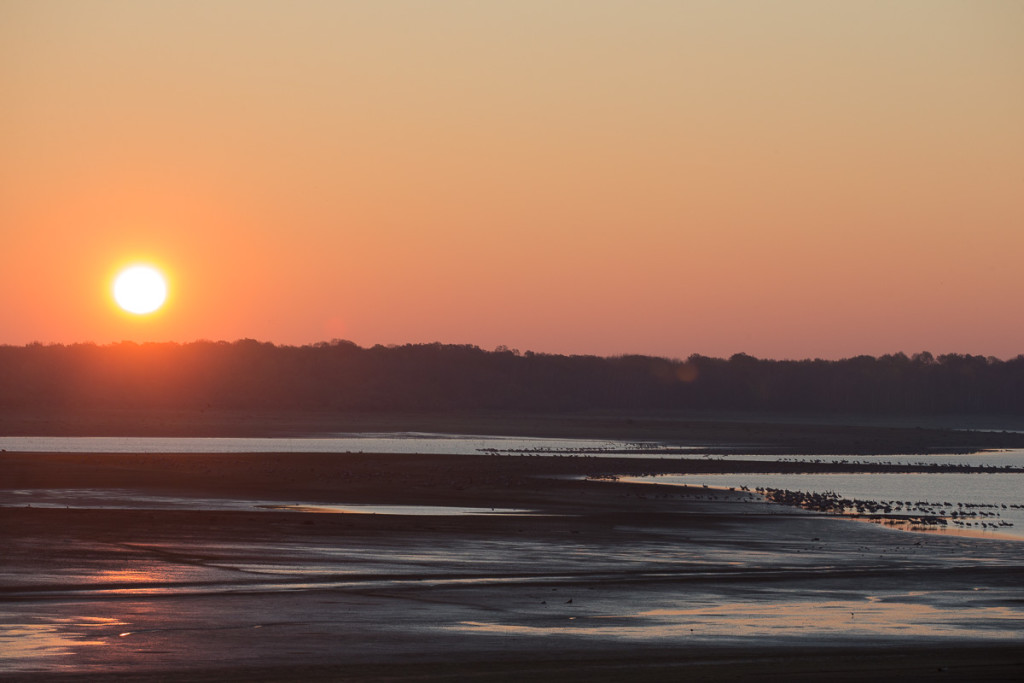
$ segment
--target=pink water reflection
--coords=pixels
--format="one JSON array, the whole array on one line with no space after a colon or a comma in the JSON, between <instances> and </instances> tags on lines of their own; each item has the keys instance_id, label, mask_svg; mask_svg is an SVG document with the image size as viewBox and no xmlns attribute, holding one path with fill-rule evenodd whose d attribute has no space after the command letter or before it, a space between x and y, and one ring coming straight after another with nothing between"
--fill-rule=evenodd
<instances>
[{"instance_id":1,"label":"pink water reflection","mask_svg":"<svg viewBox=\"0 0 1024 683\"><path fill-rule=\"evenodd\" d=\"M969 612L953 611L913 600L913 595L894 598L873 597L866 600L837 600L780 602L746 601L673 608L659 608L634 612L564 615L539 623L500 621L465 621L458 625L458 629L471 633L500 635L571 636L642 640L708 638L782 638L810 636L823 640L858 637L960 637L976 639L982 632L985 638L1016 639L1024 630L1024 609L1008 606L973 607Z\"/></svg>"}]
</instances>

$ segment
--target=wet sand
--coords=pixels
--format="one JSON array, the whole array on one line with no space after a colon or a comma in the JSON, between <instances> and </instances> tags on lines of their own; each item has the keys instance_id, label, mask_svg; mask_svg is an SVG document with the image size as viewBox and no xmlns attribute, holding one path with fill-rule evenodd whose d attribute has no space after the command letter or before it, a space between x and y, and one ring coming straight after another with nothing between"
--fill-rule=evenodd
<instances>
[{"instance_id":1,"label":"wet sand","mask_svg":"<svg viewBox=\"0 0 1024 683\"><path fill-rule=\"evenodd\" d=\"M529 509L531 515L416 515L326 514L265 508L232 511L0 507L0 675L9 680L568 680L730 680L755 676L762 680L1020 680L1024 671L1024 543L900 532L770 504L751 494L570 478L625 468L632 474L679 471L677 462L535 457L288 454L125 455L1 453L4 489L119 488L144 494L309 503L435 505Z\"/></svg>"}]
</instances>

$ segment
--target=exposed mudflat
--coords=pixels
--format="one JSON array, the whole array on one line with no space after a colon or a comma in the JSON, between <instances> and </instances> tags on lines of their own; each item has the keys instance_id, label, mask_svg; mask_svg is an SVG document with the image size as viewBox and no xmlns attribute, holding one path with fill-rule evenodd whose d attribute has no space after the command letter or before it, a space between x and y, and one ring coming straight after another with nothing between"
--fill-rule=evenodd
<instances>
[{"instance_id":1,"label":"exposed mudflat","mask_svg":"<svg viewBox=\"0 0 1024 683\"><path fill-rule=\"evenodd\" d=\"M115 489L145 496L194 497L191 509L146 509L144 503L118 509L0 507L0 671L7 680L246 680L615 680L727 679L755 675L762 679L1018 680L1024 672L1024 543L906 533L771 504L754 494L562 477L604 473L621 465L638 474L677 469L673 462L574 458L299 454L133 455L3 453L0 458L4 489ZM323 505L458 505L481 514L356 514L322 511ZM217 501L306 502L316 508L212 509ZM488 514L491 507L530 514Z\"/></svg>"}]
</instances>

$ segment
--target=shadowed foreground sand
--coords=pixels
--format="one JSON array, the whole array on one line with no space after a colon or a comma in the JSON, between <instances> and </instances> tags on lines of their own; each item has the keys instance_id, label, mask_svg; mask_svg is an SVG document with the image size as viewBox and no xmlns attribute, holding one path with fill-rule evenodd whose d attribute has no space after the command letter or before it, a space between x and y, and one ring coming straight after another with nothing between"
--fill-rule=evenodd
<instances>
[{"instance_id":1,"label":"shadowed foreground sand","mask_svg":"<svg viewBox=\"0 0 1024 683\"><path fill-rule=\"evenodd\" d=\"M926 680L1019 680L1024 674L1024 543L905 533L768 504L749 494L563 478L629 467L635 473L679 470L673 461L620 462L583 458L287 454L127 455L2 453L3 489L88 489L116 495L136 493L134 509L0 508L0 673L7 680L598 680ZM327 514L273 508L296 503L447 505L528 510L529 515ZM147 510L145 496L194 497L185 509Z\"/></svg>"}]
</instances>

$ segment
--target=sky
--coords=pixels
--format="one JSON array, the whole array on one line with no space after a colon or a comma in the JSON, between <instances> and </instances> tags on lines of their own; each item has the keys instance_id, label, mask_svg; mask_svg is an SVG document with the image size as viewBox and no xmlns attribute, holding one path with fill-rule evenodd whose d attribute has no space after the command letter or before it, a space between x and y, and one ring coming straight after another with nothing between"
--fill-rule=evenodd
<instances>
[{"instance_id":1,"label":"sky","mask_svg":"<svg viewBox=\"0 0 1024 683\"><path fill-rule=\"evenodd\" d=\"M921 351L1014 357L1024 351L1024 3L1014 0L763 0L272 1L262 0L0 0L0 344L251 339L298 345L343 338L362 345L436 342L573 354L728 355L741 352L764 358L830 358ZM136 262L154 263L168 277L169 297L161 311L143 317L118 311L110 292L117 269Z\"/></svg>"}]
</instances>

